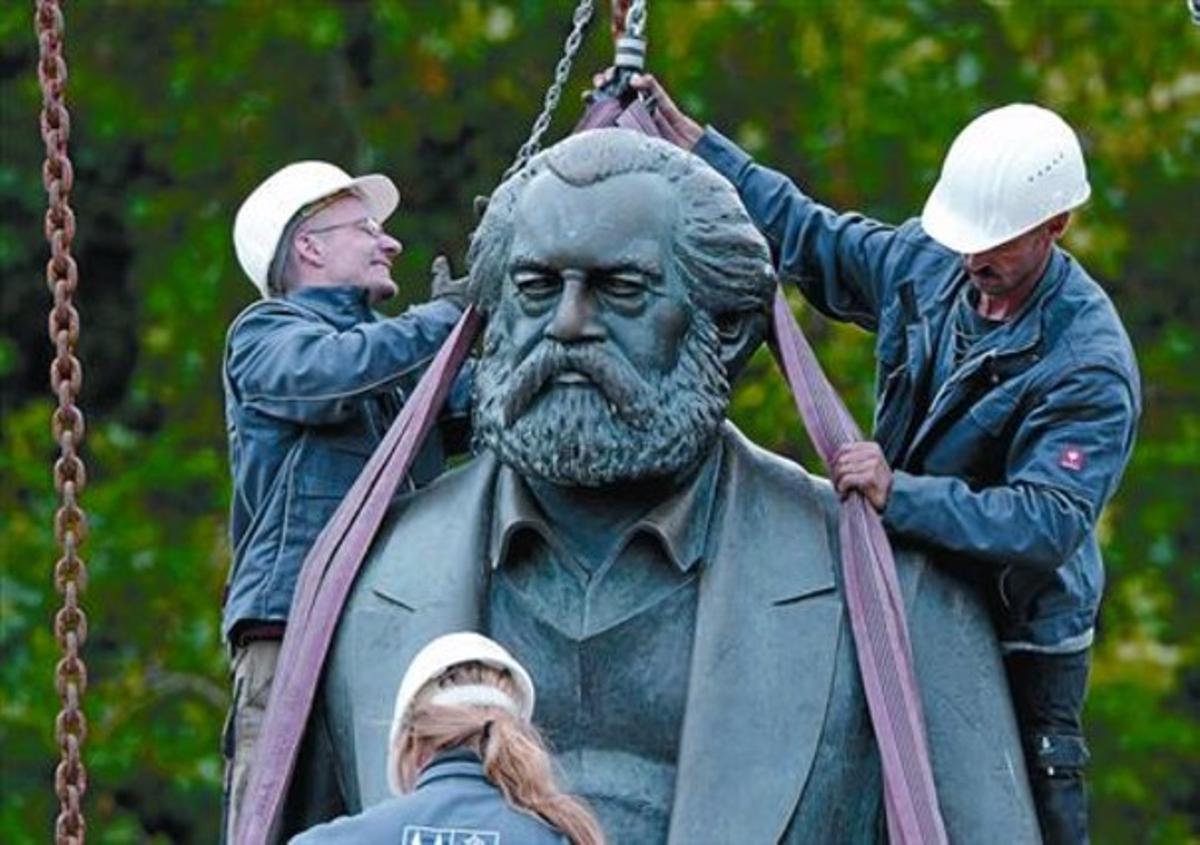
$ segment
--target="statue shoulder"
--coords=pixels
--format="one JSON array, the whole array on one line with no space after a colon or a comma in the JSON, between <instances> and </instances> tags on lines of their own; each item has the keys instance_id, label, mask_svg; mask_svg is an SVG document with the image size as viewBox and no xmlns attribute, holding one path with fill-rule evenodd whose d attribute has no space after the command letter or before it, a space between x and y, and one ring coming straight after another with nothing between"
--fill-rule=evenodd
<instances>
[{"instance_id":1,"label":"statue shoulder","mask_svg":"<svg viewBox=\"0 0 1200 845\"><path fill-rule=\"evenodd\" d=\"M722 439L730 475L742 483L752 485L770 500L813 511L818 511L827 519L836 519L838 500L828 480L807 470L795 461L761 447L752 441L732 423L727 421L722 429Z\"/></svg>"},{"instance_id":2,"label":"statue shoulder","mask_svg":"<svg viewBox=\"0 0 1200 845\"><path fill-rule=\"evenodd\" d=\"M490 519L492 492L498 463L490 453L484 453L443 474L426 487L397 499L382 522L369 554L363 577L365 581L392 567L397 560L420 560L426 552L432 557L439 552L478 544Z\"/></svg>"},{"instance_id":3,"label":"statue shoulder","mask_svg":"<svg viewBox=\"0 0 1200 845\"><path fill-rule=\"evenodd\" d=\"M766 588L774 597L802 595L834 588L838 579L840 550L837 497L826 480L809 472L795 462L764 449L752 442L732 424L726 423L722 433L723 463L720 498L722 502L721 530L727 549L772 549L761 560L755 574L774 584Z\"/></svg>"},{"instance_id":4,"label":"statue shoulder","mask_svg":"<svg viewBox=\"0 0 1200 845\"><path fill-rule=\"evenodd\" d=\"M446 508L461 504L476 504L488 496L494 483L498 462L490 451L484 452L443 473L430 483L420 489L398 498L393 503L385 520L385 525L402 520L408 522L437 516L445 528Z\"/></svg>"}]
</instances>

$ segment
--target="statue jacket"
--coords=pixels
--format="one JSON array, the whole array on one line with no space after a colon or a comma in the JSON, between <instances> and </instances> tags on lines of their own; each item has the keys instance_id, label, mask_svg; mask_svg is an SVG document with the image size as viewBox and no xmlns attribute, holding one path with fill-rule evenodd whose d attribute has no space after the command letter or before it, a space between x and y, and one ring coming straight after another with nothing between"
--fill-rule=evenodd
<instances>
[{"instance_id":1,"label":"statue jacket","mask_svg":"<svg viewBox=\"0 0 1200 845\"><path fill-rule=\"evenodd\" d=\"M721 433L718 492L702 570L668 842L885 842L879 766L841 593L835 496L826 482L752 444L728 423ZM486 453L393 505L342 614L293 783L286 820L291 830L388 799L385 759L394 695L403 672L417 650L434 637L457 630L486 630L490 510L498 463ZM935 775L948 828L954 842L1035 842L1038 836L997 644L981 604L959 581L938 573L920 555L900 554L898 562L929 726Z\"/></svg>"},{"instance_id":2,"label":"statue jacket","mask_svg":"<svg viewBox=\"0 0 1200 845\"><path fill-rule=\"evenodd\" d=\"M876 408L873 434L896 473L883 521L892 534L925 545L962 574L986 581L1005 647L1036 651L1076 651L1089 645L1105 581L1096 528L1103 507L1114 493L1132 451L1141 404L1139 374L1130 341L1107 294L1068 253L1056 248L1032 296L1014 318L986 336L941 383L934 383L940 357L952 343L951 315L969 283L960 256L930 238L915 218L895 228L855 213L840 214L808 197L786 176L754 163L746 153L710 127L693 150L733 183L755 222L771 244L782 278L797 285L811 304L830 318L854 323L876 334Z\"/></svg>"}]
</instances>

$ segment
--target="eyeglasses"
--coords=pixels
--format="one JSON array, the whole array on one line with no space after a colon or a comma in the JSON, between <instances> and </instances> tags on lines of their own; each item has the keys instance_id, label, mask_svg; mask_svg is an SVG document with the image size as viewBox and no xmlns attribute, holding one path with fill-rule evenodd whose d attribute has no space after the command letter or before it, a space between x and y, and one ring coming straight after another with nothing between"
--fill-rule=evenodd
<instances>
[{"instance_id":1,"label":"eyeglasses","mask_svg":"<svg viewBox=\"0 0 1200 845\"><path fill-rule=\"evenodd\" d=\"M356 220L334 224L322 227L302 229L303 233L311 234L328 232L344 228L356 228L368 235L377 239L385 234L381 224L373 218L368 217Z\"/></svg>"}]
</instances>

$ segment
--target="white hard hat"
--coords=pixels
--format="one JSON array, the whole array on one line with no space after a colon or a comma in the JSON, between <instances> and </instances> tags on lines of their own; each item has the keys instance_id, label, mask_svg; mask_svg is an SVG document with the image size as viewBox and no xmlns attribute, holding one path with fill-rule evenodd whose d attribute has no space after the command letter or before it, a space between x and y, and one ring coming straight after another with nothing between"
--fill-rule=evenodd
<instances>
[{"instance_id":1,"label":"white hard hat","mask_svg":"<svg viewBox=\"0 0 1200 845\"><path fill-rule=\"evenodd\" d=\"M1015 103L983 113L964 128L948 150L939 179L925 205L920 222L930 236L950 249L963 254L984 252L1030 230L1054 216L1083 204L1091 194L1082 151L1076 134L1066 122L1053 111L1034 105Z\"/></svg>"},{"instance_id":2,"label":"white hard hat","mask_svg":"<svg viewBox=\"0 0 1200 845\"><path fill-rule=\"evenodd\" d=\"M466 663L477 662L508 672L517 687L517 701L510 701L501 690L490 687L486 690L471 688L475 696L459 696L453 703L464 705L516 706L515 716L526 722L531 721L535 700L535 692L531 677L522 665L497 642L475 632L457 632L436 638L421 649L412 660L399 686L389 738L388 778L392 793L401 794L402 790L398 781L398 743L415 697L426 684L453 667ZM490 689L493 695L485 694Z\"/></svg>"},{"instance_id":3,"label":"white hard hat","mask_svg":"<svg viewBox=\"0 0 1200 845\"><path fill-rule=\"evenodd\" d=\"M268 275L280 240L288 224L297 213L310 204L345 190L353 191L365 202L372 217L381 223L393 213L399 202L399 193L394 183L382 174L370 174L355 178L333 164L319 161L301 161L284 167L263 181L243 202L236 215L233 232L236 253L243 270L265 298L268 294Z\"/></svg>"}]
</instances>

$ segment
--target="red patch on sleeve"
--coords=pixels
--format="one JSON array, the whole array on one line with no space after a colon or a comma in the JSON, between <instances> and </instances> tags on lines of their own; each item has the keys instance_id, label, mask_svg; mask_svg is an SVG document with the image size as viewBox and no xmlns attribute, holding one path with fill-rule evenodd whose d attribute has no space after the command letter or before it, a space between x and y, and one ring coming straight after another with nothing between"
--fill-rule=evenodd
<instances>
[{"instance_id":1,"label":"red patch on sleeve","mask_svg":"<svg viewBox=\"0 0 1200 845\"><path fill-rule=\"evenodd\" d=\"M1085 456L1082 450L1075 446L1068 445L1063 448L1059 458L1059 467L1073 471L1078 471L1082 470L1085 464Z\"/></svg>"}]
</instances>

